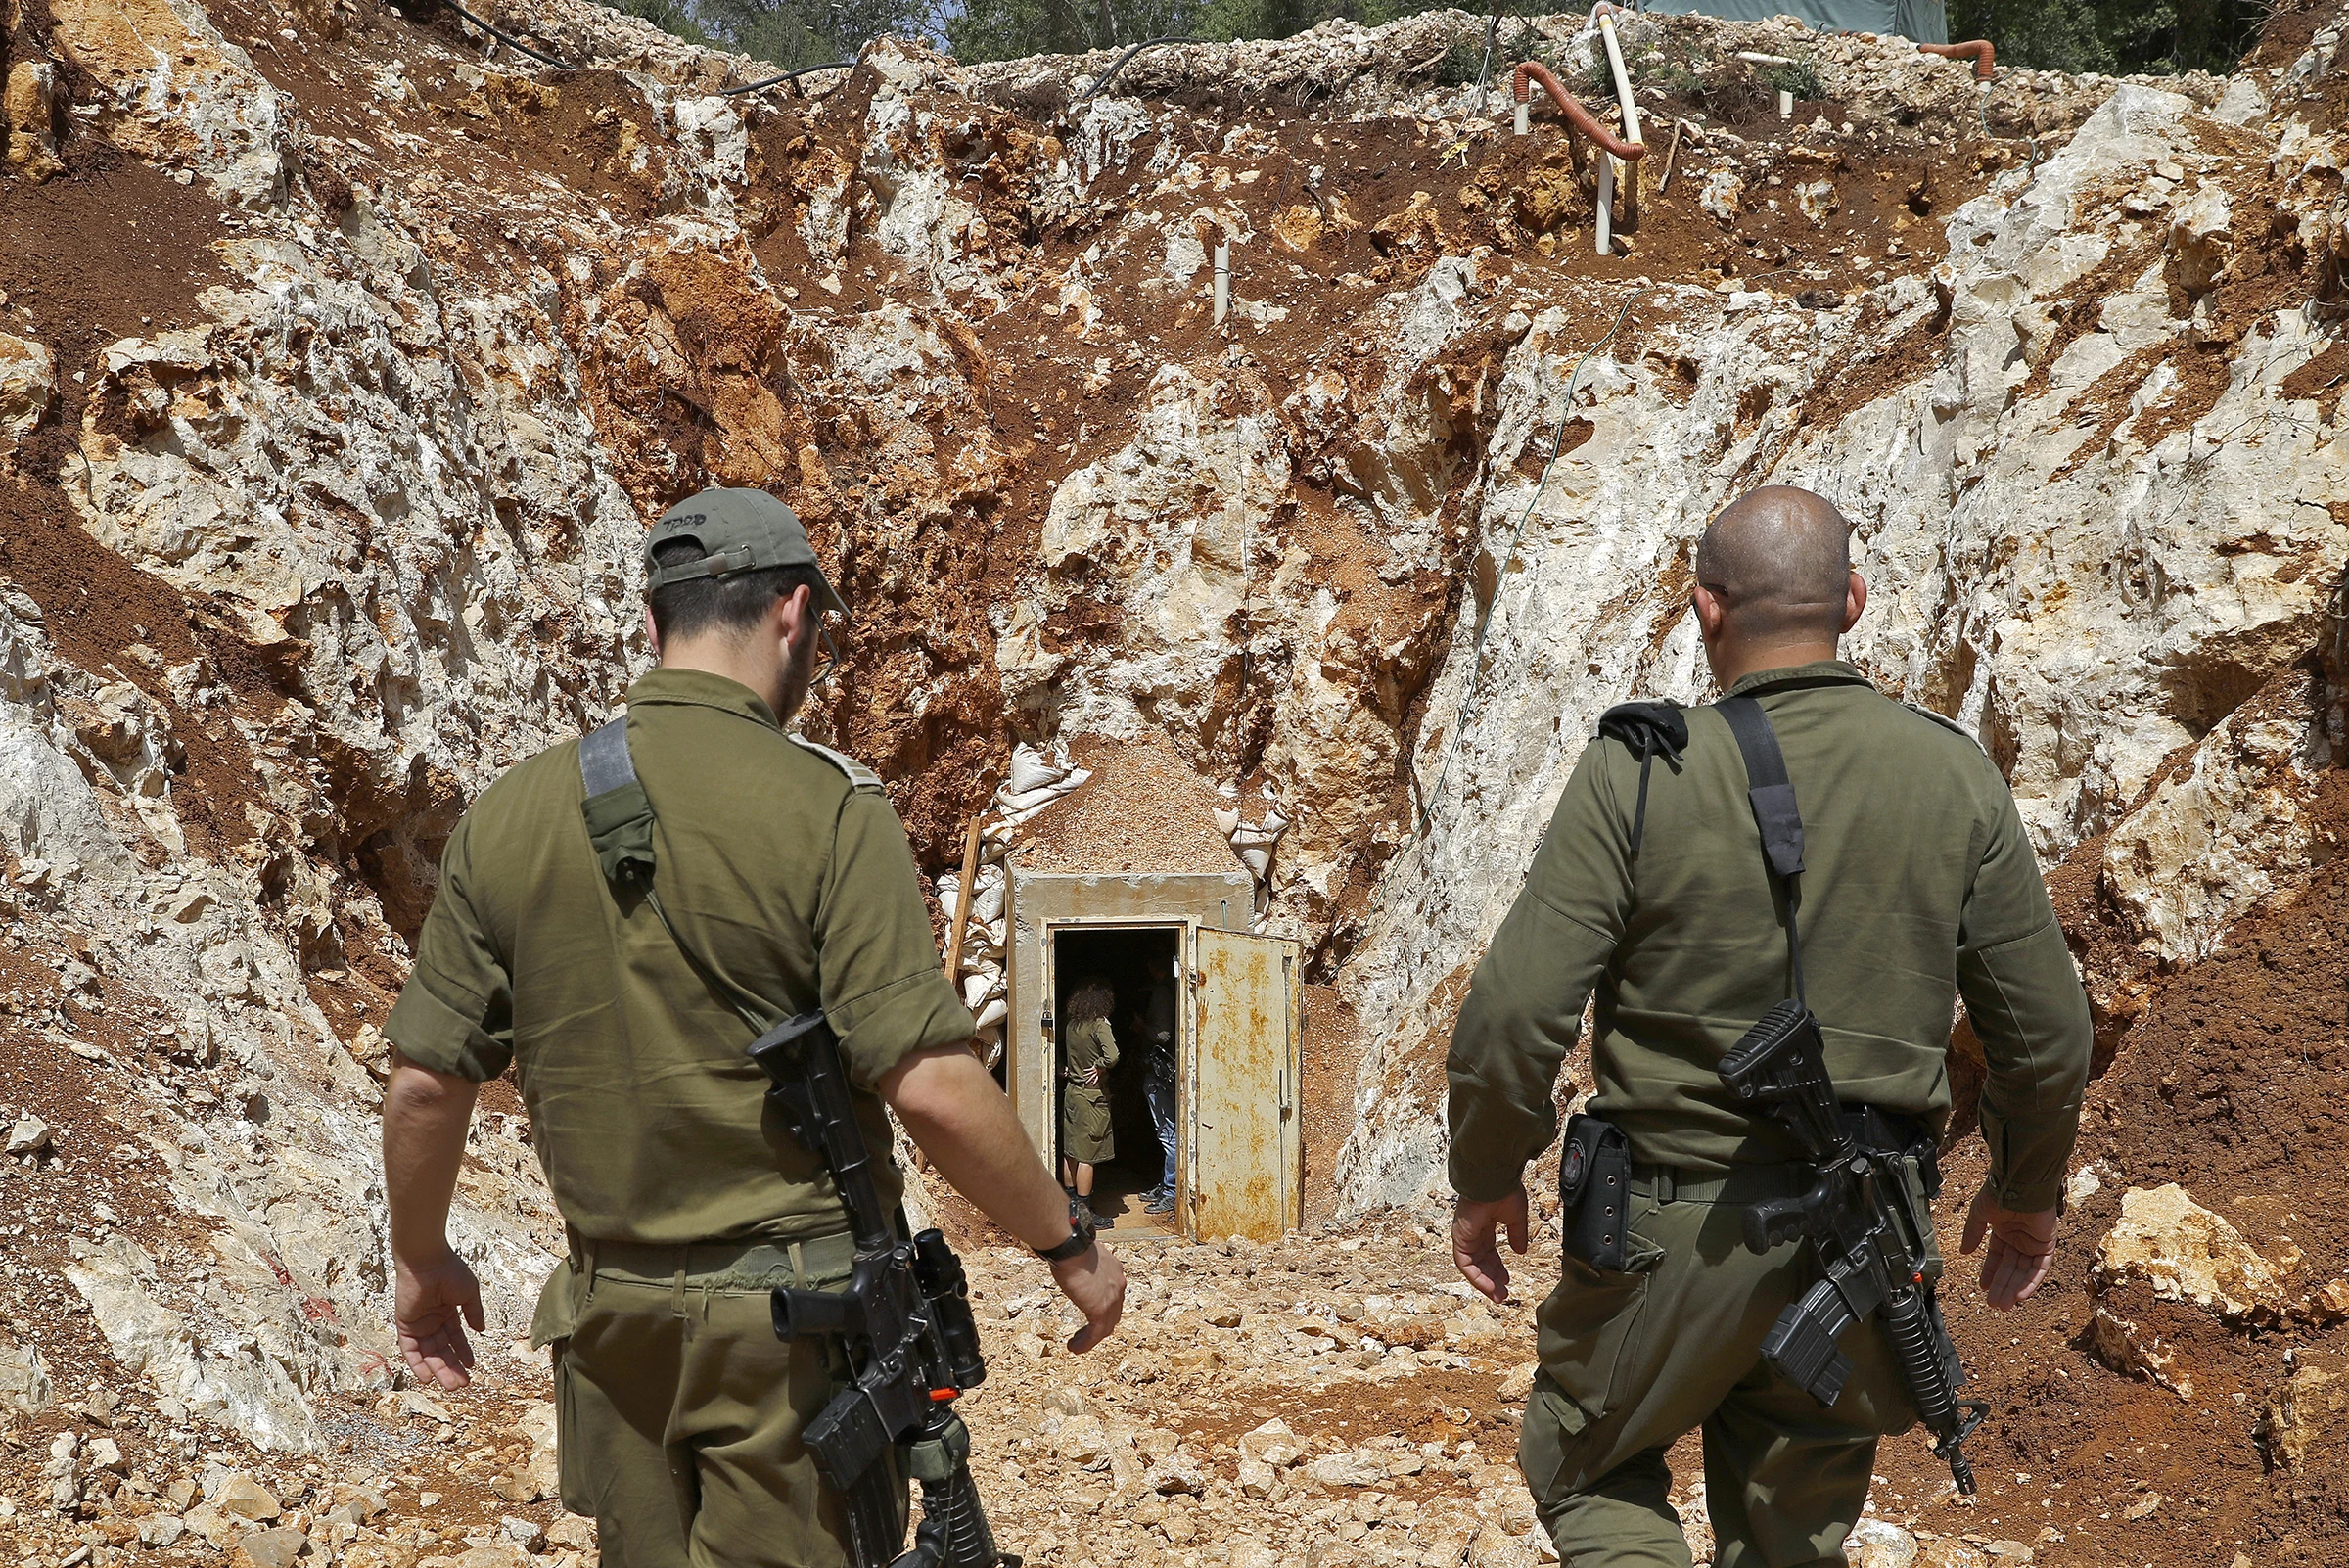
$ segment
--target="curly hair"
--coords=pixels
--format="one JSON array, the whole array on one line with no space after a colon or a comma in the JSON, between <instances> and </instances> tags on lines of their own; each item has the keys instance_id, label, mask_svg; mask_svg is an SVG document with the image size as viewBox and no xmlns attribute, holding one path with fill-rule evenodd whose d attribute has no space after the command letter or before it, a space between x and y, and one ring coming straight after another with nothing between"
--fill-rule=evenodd
<instances>
[{"instance_id":1,"label":"curly hair","mask_svg":"<svg viewBox=\"0 0 2349 1568\"><path fill-rule=\"evenodd\" d=\"M1115 1007L1115 993L1111 987L1100 978L1088 977L1081 982L1068 1002L1067 1014L1071 1024L1108 1018Z\"/></svg>"}]
</instances>

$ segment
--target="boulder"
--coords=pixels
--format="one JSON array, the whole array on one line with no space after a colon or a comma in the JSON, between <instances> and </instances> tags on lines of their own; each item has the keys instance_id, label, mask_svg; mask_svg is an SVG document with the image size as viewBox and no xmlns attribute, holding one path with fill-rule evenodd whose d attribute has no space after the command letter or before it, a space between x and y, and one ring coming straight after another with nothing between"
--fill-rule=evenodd
<instances>
[{"instance_id":1,"label":"boulder","mask_svg":"<svg viewBox=\"0 0 2349 1568\"><path fill-rule=\"evenodd\" d=\"M281 1506L274 1495L248 1472L239 1471L227 1476L215 1496L208 1500L223 1513L233 1517L255 1521L274 1519L280 1516Z\"/></svg>"},{"instance_id":2,"label":"boulder","mask_svg":"<svg viewBox=\"0 0 2349 1568\"><path fill-rule=\"evenodd\" d=\"M2099 1292L2122 1280L2142 1281L2163 1300L2182 1302L2233 1322L2273 1322L2288 1308L2283 1276L2222 1217L2194 1203L2181 1186L2170 1182L2154 1189L2131 1189L2123 1194L2121 1218L2098 1244L2091 1278Z\"/></svg>"},{"instance_id":3,"label":"boulder","mask_svg":"<svg viewBox=\"0 0 2349 1568\"><path fill-rule=\"evenodd\" d=\"M231 1568L292 1568L308 1544L303 1531L289 1525L253 1532L238 1539L230 1558Z\"/></svg>"},{"instance_id":4,"label":"boulder","mask_svg":"<svg viewBox=\"0 0 2349 1568\"><path fill-rule=\"evenodd\" d=\"M1888 1521L1864 1517L1854 1527L1846 1541L1846 1553L1856 1568L1912 1568L1919 1556L1919 1544L1910 1532Z\"/></svg>"},{"instance_id":5,"label":"boulder","mask_svg":"<svg viewBox=\"0 0 2349 1568\"><path fill-rule=\"evenodd\" d=\"M1285 1468L1299 1462L1304 1453L1302 1443L1286 1422L1274 1416L1242 1436L1238 1446L1244 1455L1275 1468Z\"/></svg>"},{"instance_id":6,"label":"boulder","mask_svg":"<svg viewBox=\"0 0 2349 1568\"><path fill-rule=\"evenodd\" d=\"M53 1403L55 1392L45 1360L35 1346L0 1347L0 1410L28 1415L39 1414Z\"/></svg>"},{"instance_id":7,"label":"boulder","mask_svg":"<svg viewBox=\"0 0 2349 1568\"><path fill-rule=\"evenodd\" d=\"M0 332L0 464L4 464L49 409L56 392L55 367L51 350L41 344ZM8 145L12 156L16 146L13 139Z\"/></svg>"},{"instance_id":8,"label":"boulder","mask_svg":"<svg viewBox=\"0 0 2349 1568\"><path fill-rule=\"evenodd\" d=\"M2327 1368L2312 1363L2297 1365L2276 1400L2265 1409L2259 1436L2271 1466L2300 1473L2305 1469L2311 1452L2328 1444L2336 1448L2349 1438L2349 1431L2337 1430L2349 1422L2349 1374L2338 1367Z\"/></svg>"},{"instance_id":9,"label":"boulder","mask_svg":"<svg viewBox=\"0 0 2349 1568\"><path fill-rule=\"evenodd\" d=\"M2095 1357L2116 1372L2160 1384L2189 1402L2192 1396L2192 1380L2178 1366L2175 1356L2161 1348L2157 1337L2141 1330L2138 1324L2101 1303L2094 1310L2088 1331L2088 1348Z\"/></svg>"},{"instance_id":10,"label":"boulder","mask_svg":"<svg viewBox=\"0 0 2349 1568\"><path fill-rule=\"evenodd\" d=\"M1383 1484L1389 1478L1389 1467L1385 1455L1369 1449L1356 1449L1314 1459L1305 1467L1305 1473L1314 1482L1327 1487L1367 1487Z\"/></svg>"},{"instance_id":11,"label":"boulder","mask_svg":"<svg viewBox=\"0 0 2349 1568\"><path fill-rule=\"evenodd\" d=\"M55 64L46 60L24 59L8 62L0 82L0 140L6 171L37 184L65 171L56 144L56 131L68 98Z\"/></svg>"}]
</instances>

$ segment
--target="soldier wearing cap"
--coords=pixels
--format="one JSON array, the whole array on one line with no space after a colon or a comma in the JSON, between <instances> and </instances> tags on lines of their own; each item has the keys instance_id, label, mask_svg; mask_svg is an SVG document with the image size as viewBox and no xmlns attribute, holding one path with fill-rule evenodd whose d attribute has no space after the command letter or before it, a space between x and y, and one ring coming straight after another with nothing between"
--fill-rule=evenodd
<instances>
[{"instance_id":1,"label":"soldier wearing cap","mask_svg":"<svg viewBox=\"0 0 2349 1568\"><path fill-rule=\"evenodd\" d=\"M417 1377L462 1387L475 1360L465 1330L484 1327L478 1283L444 1232L478 1084L513 1066L570 1246L538 1300L531 1343L554 1346L562 1500L595 1519L608 1568L821 1567L847 1561L845 1525L800 1438L841 1375L814 1341L777 1339L768 1314L771 1287L833 1288L848 1278L852 1249L828 1175L767 1113L742 1023L648 910L616 902L586 836L576 740L520 763L481 795L452 832L411 974L385 1031L396 1052L383 1115L399 1343ZM786 728L815 680L824 615L848 616L792 511L760 491L719 488L678 502L648 536L648 629L660 664L627 691L627 746L654 807L661 906L694 953L785 1017L821 1006L836 1031L873 1150L889 1148L886 1102L936 1168L1002 1227L1054 1259L1052 1276L1086 1319L1069 1348L1086 1351L1116 1327L1125 1286L1115 1256L1073 1231L1069 1204L968 1042L976 1024L944 975L902 827L872 772Z\"/></svg>"},{"instance_id":2,"label":"soldier wearing cap","mask_svg":"<svg viewBox=\"0 0 2349 1568\"><path fill-rule=\"evenodd\" d=\"M1578 1568L1686 1568L1691 1554L1669 1498L1668 1449L1688 1430L1702 1429L1706 1495L1720 1568L1843 1568L1843 1542L1866 1499L1877 1441L1916 1420L1877 1325L1856 1324L1838 1343L1857 1366L1826 1409L1761 1359L1763 1336L1814 1276L1799 1240L1758 1255L1739 1244L1745 1207L1809 1188L1789 1140L1724 1087L1716 1068L1745 1031L1789 992L1788 942L1748 798L1749 777L1727 718L1708 708L1685 710L1685 751L1642 756L1606 730L1584 749L1518 897L1472 978L1447 1061L1455 1262L1470 1284L1498 1301L1509 1293L1497 1229L1527 1250L1526 1164L1558 1133L1554 1081L1593 999L1594 1115L1629 1139L1628 1229L1595 1267L1569 1247L1559 1284L1539 1313L1541 1365L1522 1425L1519 1463L1557 1549ZM1799 934L1808 996L1845 1111L1922 1168L1951 1112L1946 1057L1955 997L1961 995L1989 1067L1979 1108L1988 1171L1964 1222L1962 1251L1987 1245L1980 1285L1996 1311L2030 1297L2048 1270L2093 1040L2088 1003L2005 782L1978 744L1946 720L1884 697L1837 649L1866 606L1865 582L1849 567L1847 520L1819 495L1771 485L1725 508L1700 540L1691 609L1724 698L1752 697L1774 730L1804 824Z\"/></svg>"}]
</instances>

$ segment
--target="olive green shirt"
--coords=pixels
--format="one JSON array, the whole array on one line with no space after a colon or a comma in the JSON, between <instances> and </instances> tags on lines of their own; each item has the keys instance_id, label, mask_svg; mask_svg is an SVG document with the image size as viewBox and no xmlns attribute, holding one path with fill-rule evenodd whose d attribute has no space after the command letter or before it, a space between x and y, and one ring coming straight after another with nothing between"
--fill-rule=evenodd
<instances>
[{"instance_id":1,"label":"olive green shirt","mask_svg":"<svg viewBox=\"0 0 2349 1568\"><path fill-rule=\"evenodd\" d=\"M1091 1074L1097 1067L1105 1075L1121 1060L1113 1030L1106 1018L1092 1018L1073 1024L1063 1037L1066 1075L1073 1087L1087 1088L1106 1095L1106 1087L1091 1084Z\"/></svg>"},{"instance_id":2,"label":"olive green shirt","mask_svg":"<svg viewBox=\"0 0 2349 1568\"><path fill-rule=\"evenodd\" d=\"M510 769L472 805L445 846L439 891L417 942L415 965L385 1031L405 1059L478 1082L515 1062L536 1147L564 1219L583 1237L653 1244L801 1237L842 1230L846 1220L827 1174L764 1105L765 1079L747 1056L748 1025L698 977L648 904L617 902L586 837L577 741L566 741ZM657 815L655 887L668 915L698 955L786 1017L820 1005L838 1034L869 1146L881 1156L886 1199L898 1198L888 1125L872 1086L909 1051L968 1039L976 1024L944 975L903 830L876 778L852 762L786 735L762 700L734 681L700 671L655 669L629 689L626 732L633 762Z\"/></svg>"},{"instance_id":3,"label":"olive green shirt","mask_svg":"<svg viewBox=\"0 0 2349 1568\"><path fill-rule=\"evenodd\" d=\"M2087 999L2004 780L1975 742L1878 692L1850 665L1821 663L1752 673L1729 688L1760 702L1777 734L1805 828L1799 924L1809 1005L1822 1023L1829 1070L1841 1097L1945 1124L1951 1099L1945 1064L1956 996L1961 993L1989 1065L1979 1115L1997 1200L2016 1211L2053 1208L2076 1130L2093 1039ZM1486 1202L1507 1194L1557 1130L1553 1084L1594 992L1594 1112L1622 1127L1637 1159L1706 1174L1797 1157L1783 1132L1733 1102L1717 1079L1717 1063L1765 1011L1791 993L1784 926L1776 914L1741 756L1725 718L1707 707L1685 711L1691 737L1680 766L1652 762L1641 852L1630 853L1641 763L1624 744L1601 738L1585 747L1521 891L1475 973L1449 1050L1451 1178L1460 1196Z\"/></svg>"}]
</instances>

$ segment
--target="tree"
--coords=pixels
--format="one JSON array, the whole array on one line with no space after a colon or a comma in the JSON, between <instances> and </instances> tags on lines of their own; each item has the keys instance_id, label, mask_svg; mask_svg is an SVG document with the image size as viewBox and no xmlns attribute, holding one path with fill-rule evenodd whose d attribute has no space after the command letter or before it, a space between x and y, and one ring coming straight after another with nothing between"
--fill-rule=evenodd
<instances>
[{"instance_id":1,"label":"tree","mask_svg":"<svg viewBox=\"0 0 2349 1568\"><path fill-rule=\"evenodd\" d=\"M2000 64L2079 72L2169 74L2193 69L2229 72L2255 41L2267 8L2257 0L1951 0L1950 23L1952 38L1987 37L1996 45Z\"/></svg>"}]
</instances>

